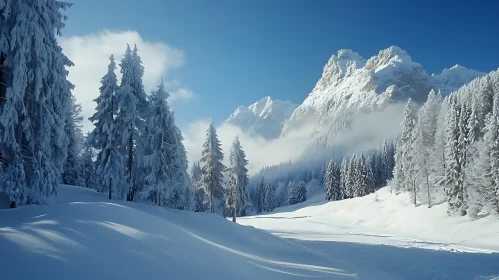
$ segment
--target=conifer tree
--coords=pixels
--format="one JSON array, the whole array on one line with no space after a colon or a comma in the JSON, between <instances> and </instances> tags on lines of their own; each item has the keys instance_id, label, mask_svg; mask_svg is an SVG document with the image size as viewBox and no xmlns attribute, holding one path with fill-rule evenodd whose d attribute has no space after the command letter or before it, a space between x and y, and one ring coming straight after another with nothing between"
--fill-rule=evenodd
<instances>
[{"instance_id":1,"label":"conifer tree","mask_svg":"<svg viewBox=\"0 0 499 280\"><path fill-rule=\"evenodd\" d=\"M275 194L275 190L274 188L269 181L266 181L264 187L264 195L265 199L264 200L263 211L268 212L272 212L276 207Z\"/></svg>"},{"instance_id":2,"label":"conifer tree","mask_svg":"<svg viewBox=\"0 0 499 280\"><path fill-rule=\"evenodd\" d=\"M211 121L206 133L206 140L203 146L201 162L203 163L202 169L203 173L203 182L210 200L210 211L215 214L215 204L219 204L224 195L224 189L222 185L223 179L223 171L226 169L222 162L223 158L223 154L221 148L221 144L218 138L213 122ZM217 213L221 211L218 209ZM224 209L225 207L220 208Z\"/></svg>"},{"instance_id":3,"label":"conifer tree","mask_svg":"<svg viewBox=\"0 0 499 280\"><path fill-rule=\"evenodd\" d=\"M460 159L459 142L459 137L460 135L459 128L460 108L455 97L453 95L450 100L448 109L447 110L445 126L445 137L446 141L445 150L445 159L446 163L445 178L445 183L449 206L448 212L450 216L456 214L465 215L464 195L462 182L461 179L461 172L462 172Z\"/></svg>"},{"instance_id":4,"label":"conifer tree","mask_svg":"<svg viewBox=\"0 0 499 280\"><path fill-rule=\"evenodd\" d=\"M122 78L120 86L116 96L118 109L116 119L116 123L121 134L120 143L119 147L121 152L125 158L125 172L129 187L129 191L127 195L127 200L133 200L136 190L136 185L133 177L134 171L136 146L140 140L139 138L144 129L144 123L147 113L147 101L142 82L143 72L143 68L141 64L140 58L137 53L137 48L132 52L128 44L126 51L120 65L121 67Z\"/></svg>"},{"instance_id":5,"label":"conifer tree","mask_svg":"<svg viewBox=\"0 0 499 280\"><path fill-rule=\"evenodd\" d=\"M120 142L119 134L122 132L118 130L114 117L116 113L116 104L115 95L118 88L116 78L114 71L116 67L114 57L111 55L107 73L101 80L100 94L98 98L94 100L97 104L96 113L88 120L92 121L95 127L88 137L88 143L98 151L97 159L95 165L95 176L97 185L97 190L101 192L108 192L108 199L124 199L127 191L124 178L124 160L123 156L118 149Z\"/></svg>"},{"instance_id":6,"label":"conifer tree","mask_svg":"<svg viewBox=\"0 0 499 280\"><path fill-rule=\"evenodd\" d=\"M64 184L77 185L81 182L80 177L81 167L82 162L81 153L83 149L83 135L81 125L83 118L81 115L82 110L80 102L79 104L76 98L73 94L71 97L71 109L68 113L65 126L65 130L69 140L68 153L64 166L64 170L62 176L62 181Z\"/></svg>"},{"instance_id":7,"label":"conifer tree","mask_svg":"<svg viewBox=\"0 0 499 280\"><path fill-rule=\"evenodd\" d=\"M0 92L0 152L2 164L0 164L0 189L8 194L12 207L28 203L37 203L37 197L47 197L56 195L67 154L68 138L64 129L67 115L70 109L72 84L67 81L67 66L73 66L72 62L64 55L56 37L60 35L66 18L61 12L72 5L54 0L46 0L35 4L27 0L17 1L1 1L5 4L0 17L0 59L2 76L1 80L2 86Z\"/></svg>"},{"instance_id":8,"label":"conifer tree","mask_svg":"<svg viewBox=\"0 0 499 280\"><path fill-rule=\"evenodd\" d=\"M185 149L182 143L183 138L178 128L175 124L174 114L170 109L167 102L169 95L165 90L162 79L157 90L153 92L150 97L150 109L151 114L146 123L143 135L140 139L145 142L142 146L141 159L136 162L138 166L137 170L145 170L145 188L138 195L136 199L150 201L158 205L176 209L187 209L188 195L188 186L187 161Z\"/></svg>"},{"instance_id":9,"label":"conifer tree","mask_svg":"<svg viewBox=\"0 0 499 280\"><path fill-rule=\"evenodd\" d=\"M81 181L80 185L89 188L96 188L95 183L95 166L94 159L95 153L87 139L89 139L87 135L84 142L84 149L82 153L82 160Z\"/></svg>"},{"instance_id":10,"label":"conifer tree","mask_svg":"<svg viewBox=\"0 0 499 280\"><path fill-rule=\"evenodd\" d=\"M247 166L248 162L245 154L242 148L238 137L236 137L232 145L229 156L229 166L227 170L228 174L228 194L227 205L231 211L234 223L236 220L236 216L245 216L247 213L247 209L250 205L249 196L247 186L249 182Z\"/></svg>"},{"instance_id":11,"label":"conifer tree","mask_svg":"<svg viewBox=\"0 0 499 280\"><path fill-rule=\"evenodd\" d=\"M326 200L330 201L334 200L338 200L342 199L342 197L340 185L340 171L338 165L331 159L328 164L327 167L324 180L325 184L325 186L324 184L325 190Z\"/></svg>"},{"instance_id":12,"label":"conifer tree","mask_svg":"<svg viewBox=\"0 0 499 280\"><path fill-rule=\"evenodd\" d=\"M341 199L343 199L347 198L347 191L346 187L347 183L347 177L348 165L349 167L346 157L344 157L341 164L340 173L340 183L341 195Z\"/></svg>"}]
</instances>

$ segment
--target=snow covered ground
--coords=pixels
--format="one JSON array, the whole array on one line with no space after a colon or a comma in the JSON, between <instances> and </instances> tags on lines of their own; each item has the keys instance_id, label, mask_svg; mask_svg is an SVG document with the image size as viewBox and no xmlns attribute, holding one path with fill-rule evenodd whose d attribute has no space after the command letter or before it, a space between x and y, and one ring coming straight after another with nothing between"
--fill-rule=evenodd
<instances>
[{"instance_id":1,"label":"snow covered ground","mask_svg":"<svg viewBox=\"0 0 499 280\"><path fill-rule=\"evenodd\" d=\"M410 203L409 194L392 195L388 187L378 191L378 202L373 194L365 197L327 203L323 201L323 197L317 196L302 204L279 208L271 214L240 218L239 223L264 229L276 235L287 239L317 253L322 253L325 257L340 258L348 262L353 262L365 269L375 268L388 273L399 279L499 279L499 219L487 217L471 222L468 217L450 217L446 215L447 204L443 203L428 209L426 205L415 207Z\"/></svg>"},{"instance_id":2,"label":"snow covered ground","mask_svg":"<svg viewBox=\"0 0 499 280\"><path fill-rule=\"evenodd\" d=\"M494 279L499 273L499 254L491 253L499 248L497 237L483 237L459 244L422 241L411 237L430 236L435 220L428 221L427 232L403 235L384 234L402 226L399 233L409 233L414 229L408 226L416 223L408 210L399 213L401 222L395 218L395 202L406 203L398 196L393 203L356 203L359 208L347 207L356 200L324 204L318 201L307 202L309 206L300 210L290 207L274 214L239 219L240 223L263 228L276 235L252 227L235 224L213 214L170 210L148 205L127 202L109 201L102 195L90 190L77 187L61 186L58 200L48 206L28 206L15 209L0 210L0 279L222 279L303 279L308 278L331 279ZM464 232L488 232L497 227L497 223L485 218L467 227L464 219L459 221L465 228ZM362 221L355 217L361 212L371 213ZM374 208L384 218L372 219ZM444 230L450 224L439 224L440 228L432 231ZM384 195L380 193L380 199L389 199ZM444 211L436 207L430 211ZM488 228L478 228L489 224Z\"/></svg>"}]
</instances>

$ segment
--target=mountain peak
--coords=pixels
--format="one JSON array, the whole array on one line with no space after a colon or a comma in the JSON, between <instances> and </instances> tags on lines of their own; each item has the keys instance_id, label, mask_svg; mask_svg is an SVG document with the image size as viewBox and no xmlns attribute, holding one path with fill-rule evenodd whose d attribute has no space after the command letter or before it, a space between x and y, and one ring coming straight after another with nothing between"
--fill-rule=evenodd
<instances>
[{"instance_id":1,"label":"mountain peak","mask_svg":"<svg viewBox=\"0 0 499 280\"><path fill-rule=\"evenodd\" d=\"M412 59L407 53L407 52L396 46L392 46L388 48L380 51L377 55L372 57L367 61L366 66L366 70L376 70L390 64L397 63L412 63Z\"/></svg>"},{"instance_id":2,"label":"mountain peak","mask_svg":"<svg viewBox=\"0 0 499 280\"><path fill-rule=\"evenodd\" d=\"M434 88L440 89L443 94L447 94L451 92L455 91L464 85L479 77L483 77L486 73L471 69L469 69L461 65L457 64L449 68L444 68L440 74L432 74L431 78L432 82Z\"/></svg>"},{"instance_id":3,"label":"mountain peak","mask_svg":"<svg viewBox=\"0 0 499 280\"><path fill-rule=\"evenodd\" d=\"M252 132L260 135L267 139L271 139L279 137L281 131L284 124L289 118L297 106L289 101L272 100L270 96L267 96L248 106L239 106L234 112L225 122L229 124L237 126L250 133Z\"/></svg>"}]
</instances>

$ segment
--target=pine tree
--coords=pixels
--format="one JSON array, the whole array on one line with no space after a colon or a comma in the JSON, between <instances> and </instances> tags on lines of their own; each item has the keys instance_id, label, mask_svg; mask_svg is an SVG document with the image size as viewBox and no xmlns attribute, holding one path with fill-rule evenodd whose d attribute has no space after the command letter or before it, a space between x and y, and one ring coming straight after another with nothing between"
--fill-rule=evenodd
<instances>
[{"instance_id":1,"label":"pine tree","mask_svg":"<svg viewBox=\"0 0 499 280\"><path fill-rule=\"evenodd\" d=\"M95 183L95 164L93 159L95 155L93 150L90 144L87 139L88 139L88 135L87 137L85 137L84 145L84 149L82 155L82 160L81 181L80 185L85 187L88 188L96 188Z\"/></svg>"},{"instance_id":2,"label":"pine tree","mask_svg":"<svg viewBox=\"0 0 499 280\"><path fill-rule=\"evenodd\" d=\"M354 154L351 158L349 162L346 174L345 187L345 197L347 198L351 198L355 197L355 192L354 188L357 181L357 169L356 171L357 156Z\"/></svg>"},{"instance_id":3,"label":"pine tree","mask_svg":"<svg viewBox=\"0 0 499 280\"><path fill-rule=\"evenodd\" d=\"M234 223L236 220L236 216L245 216L247 213L247 209L250 205L249 196L247 186L249 182L248 173L246 156L242 148L238 137L236 137L232 145L229 156L229 168L227 169L228 175L228 194L227 205L231 211Z\"/></svg>"},{"instance_id":4,"label":"pine tree","mask_svg":"<svg viewBox=\"0 0 499 280\"><path fill-rule=\"evenodd\" d=\"M460 133L459 128L460 108L455 97L451 97L446 115L445 130L446 145L445 146L445 159L446 163L445 178L445 183L449 206L448 213L450 215L458 214L462 215L466 214L464 207L465 207L463 187L461 179L461 173L462 171L460 162L459 139Z\"/></svg>"},{"instance_id":5,"label":"pine tree","mask_svg":"<svg viewBox=\"0 0 499 280\"><path fill-rule=\"evenodd\" d=\"M263 207L263 211L268 212L272 212L276 207L275 194L275 190L271 183L268 181L266 181L264 187L264 198L265 196Z\"/></svg>"},{"instance_id":6,"label":"pine tree","mask_svg":"<svg viewBox=\"0 0 499 280\"><path fill-rule=\"evenodd\" d=\"M60 35L66 18L60 11L70 7L70 4L53 0L46 0L35 4L27 0L1 2L5 5L0 18L0 58L2 75L1 79L2 87L0 91L0 120L0 153L2 163L0 169L0 189L8 194L12 206L29 203L37 203L37 196L44 197L55 196L67 154L68 138L64 130L67 113L70 109L72 83L68 82L66 66L73 66L72 62L63 54L55 36Z\"/></svg>"},{"instance_id":7,"label":"pine tree","mask_svg":"<svg viewBox=\"0 0 499 280\"><path fill-rule=\"evenodd\" d=\"M416 123L417 119L416 113L412 107L412 102L410 98L404 110L404 118L402 122L402 132L399 140L397 144L397 150L395 168L395 178L396 192L410 190L414 180L413 153L411 149L412 133Z\"/></svg>"},{"instance_id":8,"label":"pine tree","mask_svg":"<svg viewBox=\"0 0 499 280\"><path fill-rule=\"evenodd\" d=\"M81 182L80 178L81 162L81 152L83 148L83 134L81 129L82 125L83 118L81 115L82 110L80 102L79 104L76 98L73 94L71 97L71 109L68 113L66 121L65 130L68 136L69 140L68 153L66 161L64 165L64 170L62 176L62 180L64 184L77 185Z\"/></svg>"},{"instance_id":9,"label":"pine tree","mask_svg":"<svg viewBox=\"0 0 499 280\"><path fill-rule=\"evenodd\" d=\"M288 197L289 205L292 205L300 203L305 202L307 198L306 184L302 181L300 181L300 182L292 184L290 189L289 190Z\"/></svg>"},{"instance_id":10,"label":"pine tree","mask_svg":"<svg viewBox=\"0 0 499 280\"><path fill-rule=\"evenodd\" d=\"M206 198L206 193L202 185L202 171L200 165L198 161L193 162L191 170L191 181L193 188L192 192L193 198L193 203L192 207L193 211L198 212L205 212L207 208L205 204Z\"/></svg>"},{"instance_id":11,"label":"pine tree","mask_svg":"<svg viewBox=\"0 0 499 280\"><path fill-rule=\"evenodd\" d=\"M326 199L329 201L342 199L342 196L340 184L340 171L338 165L331 159L328 163L324 180L325 182L325 191Z\"/></svg>"},{"instance_id":12,"label":"pine tree","mask_svg":"<svg viewBox=\"0 0 499 280\"><path fill-rule=\"evenodd\" d=\"M116 123L121 134L121 142L119 146L121 151L125 158L125 172L129 187L129 192L127 196L127 200L133 200L136 190L136 185L133 179L135 159L135 151L136 145L140 142L139 138L144 129L144 121L147 115L147 101L142 82L143 72L143 68L141 64L140 58L137 53L137 48L132 52L128 44L126 51L120 65L121 66L122 80L118 91L116 95L118 112L116 118Z\"/></svg>"},{"instance_id":13,"label":"pine tree","mask_svg":"<svg viewBox=\"0 0 499 280\"><path fill-rule=\"evenodd\" d=\"M215 214L215 203L223 198L224 194L224 189L222 185L223 179L223 171L226 169L222 162L223 158L223 154L221 148L221 144L216 133L213 121L211 121L206 133L206 141L203 146L201 162L204 163L202 168L203 174L203 182L210 199L210 211Z\"/></svg>"},{"instance_id":14,"label":"pine tree","mask_svg":"<svg viewBox=\"0 0 499 280\"><path fill-rule=\"evenodd\" d=\"M499 91L494 95L492 114L488 123L486 132L484 136L484 140L488 153L489 165L490 167L486 169L483 176L484 176L487 183L483 189L484 201L485 206L488 208L489 212L495 215L499 215L499 140Z\"/></svg>"},{"instance_id":15,"label":"pine tree","mask_svg":"<svg viewBox=\"0 0 499 280\"><path fill-rule=\"evenodd\" d=\"M257 185L256 190L256 205L257 213L259 213L263 211L265 198L265 180L263 176L262 176L260 181Z\"/></svg>"},{"instance_id":16,"label":"pine tree","mask_svg":"<svg viewBox=\"0 0 499 280\"><path fill-rule=\"evenodd\" d=\"M116 78L114 71L116 67L114 57L111 55L107 74L101 79L100 96L94 101L97 103L96 112L89 120L92 121L95 127L88 137L88 143L98 151L97 159L95 165L95 177L98 184L97 190L101 192L107 192L109 199L124 199L127 191L124 178L124 160L123 156L118 149L120 142L119 136L121 132L117 128L114 116L116 112L116 106L115 95L118 88Z\"/></svg>"},{"instance_id":17,"label":"pine tree","mask_svg":"<svg viewBox=\"0 0 499 280\"><path fill-rule=\"evenodd\" d=\"M348 198L347 195L347 188L346 190L347 184L347 180L348 162L346 158L347 157L344 157L341 164L340 173L340 183L341 195L342 195L341 199L345 199Z\"/></svg>"},{"instance_id":18,"label":"pine tree","mask_svg":"<svg viewBox=\"0 0 499 280\"><path fill-rule=\"evenodd\" d=\"M380 169L381 177L381 184L382 186L386 185L388 181L392 178L393 168L393 161L394 161L390 145L388 141L384 140L381 152L380 161L381 159L381 171Z\"/></svg>"},{"instance_id":19,"label":"pine tree","mask_svg":"<svg viewBox=\"0 0 499 280\"><path fill-rule=\"evenodd\" d=\"M188 188L187 161L185 149L182 143L183 139L179 129L175 124L174 114L170 109L167 102L169 95L165 90L163 81L162 80L157 90L153 92L150 97L150 109L151 115L147 120L141 141L145 140L146 144L142 144L141 159L137 161L138 170L145 170L145 188L137 195L136 199L150 201L158 205L176 209L188 209Z\"/></svg>"}]
</instances>

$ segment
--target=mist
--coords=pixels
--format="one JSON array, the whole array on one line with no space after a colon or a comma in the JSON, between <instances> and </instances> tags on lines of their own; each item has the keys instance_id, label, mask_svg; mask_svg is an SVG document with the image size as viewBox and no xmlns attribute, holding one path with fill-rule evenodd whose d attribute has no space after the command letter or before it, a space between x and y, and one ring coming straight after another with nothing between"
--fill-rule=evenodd
<instances>
[{"instance_id":1,"label":"mist","mask_svg":"<svg viewBox=\"0 0 499 280\"><path fill-rule=\"evenodd\" d=\"M311 136L315 128L315 124L305 125L300 129L291 131L284 137L272 140L267 140L260 136L246 132L235 126L223 123L216 128L225 155L223 163L228 164L228 154L234 138L238 136L249 162L248 168L250 176L256 174L261 168L289 161L300 164L308 164L313 162L322 161L331 156L331 149L317 151L314 147L316 138ZM399 133L401 129L400 124L402 120L404 104L399 103L386 106L383 110L372 113L363 113L356 115L349 129L341 132L329 138L330 145L334 147L334 157L348 155L354 153L367 151L380 146L385 139L394 139ZM200 159L202 147L205 140L205 136L209 123L209 119L203 119L190 124L187 128L183 130L184 144L188 152L188 159L190 163Z\"/></svg>"}]
</instances>

